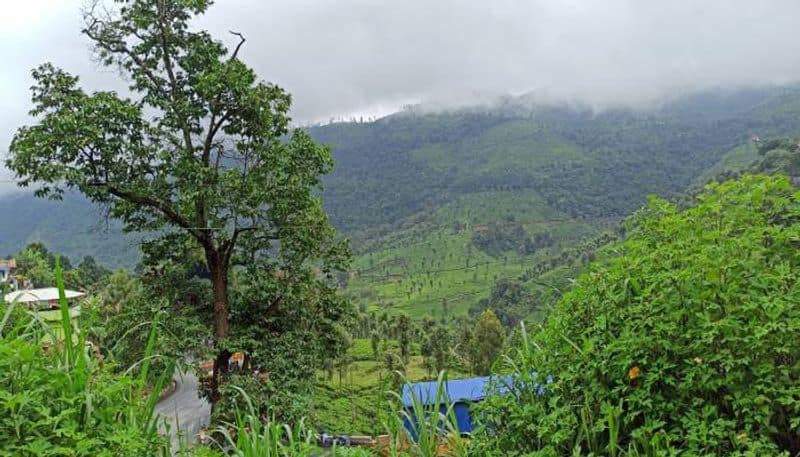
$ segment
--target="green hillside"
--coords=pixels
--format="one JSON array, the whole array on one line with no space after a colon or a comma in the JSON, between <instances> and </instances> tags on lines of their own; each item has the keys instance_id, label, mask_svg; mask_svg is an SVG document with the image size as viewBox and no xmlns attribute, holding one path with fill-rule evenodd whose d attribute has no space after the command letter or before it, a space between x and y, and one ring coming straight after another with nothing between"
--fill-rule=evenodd
<instances>
[{"instance_id":1,"label":"green hillside","mask_svg":"<svg viewBox=\"0 0 800 457\"><path fill-rule=\"evenodd\" d=\"M733 172L745 169L760 159L757 143L749 141L732 149L724 154L716 164L708 169L696 180L696 184L701 185L705 182L714 177L729 172Z\"/></svg>"},{"instance_id":2,"label":"green hillside","mask_svg":"<svg viewBox=\"0 0 800 457\"><path fill-rule=\"evenodd\" d=\"M336 223L353 239L357 254L346 292L363 307L405 311L416 317L462 314L489 295L498 279L517 279L538 298L532 308L546 306L554 291L569 287L569 279L590 259L599 239L607 239L624 216L643 204L648 193L671 197L726 170L741 170L758 156L749 138L796 132L800 126L800 98L795 90L751 91L699 94L648 112L614 111L596 114L576 109L532 108L514 104L492 110L437 114L402 113L370 124L337 124L312 130L315 136L335 147L339 168L327 179L326 203ZM529 242L538 238L548 238L546 243Z\"/></svg>"},{"instance_id":3,"label":"green hillside","mask_svg":"<svg viewBox=\"0 0 800 457\"><path fill-rule=\"evenodd\" d=\"M415 316L461 314L489 295L498 279L520 280L542 302L562 288L589 257L596 242L614 232L620 220L644 202L648 193L671 197L726 170L740 169L758 155L748 140L800 132L800 88L777 88L759 90L719 91L693 95L648 111L615 110L598 113L583 108L536 106L519 97L494 107L435 113L406 111L369 123L340 123L309 128L311 135L333 147L337 162L334 172L325 178L324 204L336 226L351 240L356 253L346 292L361 306L406 311ZM28 242L41 241L70 256L90 254L110 266L132 266L139 259L134 237L120 237L118 224L103 222L102 213L77 196L67 195L64 202L46 202L24 194L0 200L0 254L12 253Z\"/></svg>"},{"instance_id":4,"label":"green hillside","mask_svg":"<svg viewBox=\"0 0 800 457\"><path fill-rule=\"evenodd\" d=\"M102 209L91 204L79 195L67 193L62 201L53 201L36 198L26 192L0 198L0 255L4 256L17 252L27 244L39 241L76 261L87 255L91 255L100 263L110 267L131 267L139 260L139 250L137 244L137 236L122 234L120 225L117 221L106 218Z\"/></svg>"}]
</instances>

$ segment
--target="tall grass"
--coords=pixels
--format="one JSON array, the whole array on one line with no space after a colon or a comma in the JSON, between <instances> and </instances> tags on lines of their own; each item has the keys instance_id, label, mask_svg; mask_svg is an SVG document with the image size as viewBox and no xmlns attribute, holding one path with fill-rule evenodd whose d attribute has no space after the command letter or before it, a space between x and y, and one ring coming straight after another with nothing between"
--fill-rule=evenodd
<instances>
[{"instance_id":1,"label":"tall grass","mask_svg":"<svg viewBox=\"0 0 800 457\"><path fill-rule=\"evenodd\" d=\"M508 433L503 421L510 420L501 411L525 410L526 417L544 416L548 413L540 406L552 400L554 395L559 395L558 388L549 374L538 372L537 352L543 350L530 336L523 323L520 327L518 343L500 359L500 369L509 375L511 381L498 387L483 404L482 408L491 408L495 411L482 411L494 415L494 421L488 426L496 433L486 433L478 437L488 449L482 455L521 455L520 450L532 444L540 448L546 447L539 439L539 433L558 433L555 429L538 430L518 437L521 426L515 425L516 433ZM564 447L572 452L564 450L551 455L566 455L565 452L575 456L585 455L615 457L652 457L674 455L674 450L670 450L666 440L666 432L660 431L651 436L639 436L624 444L621 437L624 410L622 400L615 404L605 402L598 404L578 404L570 406L574 409L574 433ZM565 337L561 338L574 349L575 357L584 357L581 347ZM497 439L500 434L503 439Z\"/></svg>"},{"instance_id":2,"label":"tall grass","mask_svg":"<svg viewBox=\"0 0 800 457\"><path fill-rule=\"evenodd\" d=\"M55 329L18 303L7 304L0 317L0 370L6 378L0 378L0 403L8 414L0 417L0 456L68 455L81 456L181 456L220 455L209 448L190 447L184 436L174 450L165 436L159 434L157 416L154 411L159 394L171 377L171 369L166 370L152 386L147 385L152 360L156 357L158 319L152 322L140 368L135 378L126 373L117 374L95 357L87 344L85 330L74 324L65 294L62 269L57 258L55 273L59 295L60 321ZM411 388L409 407L402 407L402 394L392 392L386 406L385 428L390 438L383 455L425 457L443 455L466 456L466 441L460 436L454 410L446 391L446 374L441 372L429 399ZM235 420L215 429L215 448L226 455L240 457L296 457L313 455L315 436L302 420L291 427L259 416L257 407L241 388L233 387L238 393L241 407L234 414ZM378 455L377 450L334 448L331 455L348 456ZM44 349L44 342L50 342L49 349Z\"/></svg>"},{"instance_id":3,"label":"tall grass","mask_svg":"<svg viewBox=\"0 0 800 457\"><path fill-rule=\"evenodd\" d=\"M328 455L344 457L348 456L431 457L445 455L456 457L467 455L467 440L461 437L457 424L454 407L446 392L446 376L443 371L437 379L436 387L429 397L422 397L412 390L409 407L404 408L401 393L389 392L392 413L388 415L384 425L389 439L384 448L380 449L333 447ZM257 409L245 391L235 386L241 407L234 414L234 421L215 428L216 447L227 455L239 457L296 457L323 454L314 454L316 436L307 428L302 420L293 426L276 422L258 415Z\"/></svg>"},{"instance_id":4,"label":"tall grass","mask_svg":"<svg viewBox=\"0 0 800 457\"><path fill-rule=\"evenodd\" d=\"M455 413L454 404L449 397L446 386L447 382L446 372L442 371L438 375L434 392L426 391L421 394L406 380L404 384L408 386L410 406L404 406L387 427L390 435L394 437L390 456L410 455L420 457L432 457L440 455L445 452L451 456L459 456L466 455L467 449L467 442L461 435ZM403 406L403 398L401 394L392 392L398 403Z\"/></svg>"},{"instance_id":5,"label":"tall grass","mask_svg":"<svg viewBox=\"0 0 800 457\"><path fill-rule=\"evenodd\" d=\"M224 438L217 445L230 456L245 457L283 457L306 456L311 452L313 436L307 428L302 420L293 427L260 417L250 398L243 389L236 386L232 386L238 393L240 400L244 402L245 407L234 412L234 422L224 424L216 429L217 435Z\"/></svg>"},{"instance_id":6,"label":"tall grass","mask_svg":"<svg viewBox=\"0 0 800 457\"><path fill-rule=\"evenodd\" d=\"M154 406L165 381L164 377L145 395L143 376L136 379L114 373L97 359L87 345L85 333L73 323L64 290L63 274L60 263L56 258L55 276L59 294L60 323L55 328L40 319L36 312L30 313L19 303L4 304L0 331L0 405L6 414L0 416L0 456L59 455L88 456L123 455L138 456L169 455L169 444L158 433ZM155 347L149 344L146 357L153 357Z\"/></svg>"}]
</instances>

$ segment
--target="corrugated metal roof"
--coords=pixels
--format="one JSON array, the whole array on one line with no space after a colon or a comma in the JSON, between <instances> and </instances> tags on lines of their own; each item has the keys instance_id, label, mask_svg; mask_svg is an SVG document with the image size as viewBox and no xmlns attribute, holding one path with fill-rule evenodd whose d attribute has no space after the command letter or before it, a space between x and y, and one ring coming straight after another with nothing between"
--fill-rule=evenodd
<instances>
[{"instance_id":1,"label":"corrugated metal roof","mask_svg":"<svg viewBox=\"0 0 800 457\"><path fill-rule=\"evenodd\" d=\"M507 384L511 382L511 376L499 377L501 378L481 377L453 380L444 382L446 393L439 396L440 402L454 403L468 401L473 402L481 400L486 397L486 391L490 381L494 380L502 385ZM403 404L408 407L413 405L414 396L424 404L428 404L437 401L438 382L434 381L422 382L404 385L402 395ZM499 387L501 392L505 391L506 387Z\"/></svg>"},{"instance_id":2,"label":"corrugated metal roof","mask_svg":"<svg viewBox=\"0 0 800 457\"><path fill-rule=\"evenodd\" d=\"M59 296L58 289L54 287L48 288L21 290L12 292L5 295L4 300L9 303L15 302L24 303L47 302L58 300ZM83 293L69 290L65 290L65 295L67 299L80 297L86 295Z\"/></svg>"}]
</instances>

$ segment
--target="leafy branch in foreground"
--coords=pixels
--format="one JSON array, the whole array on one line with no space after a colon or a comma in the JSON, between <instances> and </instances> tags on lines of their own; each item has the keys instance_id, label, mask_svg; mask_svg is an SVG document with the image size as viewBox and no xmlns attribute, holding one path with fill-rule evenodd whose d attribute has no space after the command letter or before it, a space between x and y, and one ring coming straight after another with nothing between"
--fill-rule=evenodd
<instances>
[{"instance_id":1,"label":"leafy branch in foreground","mask_svg":"<svg viewBox=\"0 0 800 457\"><path fill-rule=\"evenodd\" d=\"M481 415L493 433L484 437L488 450L517 455L796 455L800 450L798 383L800 376L800 281L796 271L800 265L800 194L785 177L743 176L741 180L709 185L691 208L683 209L655 197L630 220L629 237L617 247L622 255L593 265L557 305L545 323L504 360L503 369L517 373L518 380L505 388L515 395L491 396L481 406Z\"/></svg>"}]
</instances>

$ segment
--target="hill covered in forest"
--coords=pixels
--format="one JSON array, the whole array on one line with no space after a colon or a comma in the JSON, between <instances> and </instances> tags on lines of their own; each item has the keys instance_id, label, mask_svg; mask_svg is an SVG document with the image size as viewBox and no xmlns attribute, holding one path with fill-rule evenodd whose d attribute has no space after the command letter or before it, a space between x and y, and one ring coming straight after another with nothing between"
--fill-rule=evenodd
<instances>
[{"instance_id":1,"label":"hill covered in forest","mask_svg":"<svg viewBox=\"0 0 800 457\"><path fill-rule=\"evenodd\" d=\"M620 220L643 203L648 193L671 197L724 170L745 166L754 154L752 139L800 133L800 91L799 87L697 93L648 110L609 110L598 112L583 107L538 105L525 97L509 98L488 106L433 113L416 107L372 122L338 123L308 128L313 137L333 147L337 168L325 179L324 204L337 228L352 240L356 256L346 290L360 306L406 311L415 316L463 312L490 298L497 282L516 281L541 305L542 295L565 287L575 268L592 257L592 249L614 233ZM67 195L62 203L37 200L25 193L0 199L0 253L9 255L30 241L42 241L55 250L75 257L89 254L111 266L132 266L138 257L134 236L121 236L118 223L104 221L102 212L75 195Z\"/></svg>"},{"instance_id":2,"label":"hill covered in forest","mask_svg":"<svg viewBox=\"0 0 800 457\"><path fill-rule=\"evenodd\" d=\"M756 157L754 140L800 131L800 92L793 88L698 93L646 111L614 110L599 112L573 107L538 106L521 97L492 106L445 113L403 112L372 123L337 124L311 129L316 138L334 146L339 166L326 182L325 202L336 224L352 238L357 255L347 291L361 306L405 312L418 316L478 311L487 305L496 309L527 301L516 314L535 313L568 286L580 267L594 257L597 248L616 235L621 220L644 203L649 193L672 198L724 171L744 168ZM510 322L521 316L506 316Z\"/></svg>"}]
</instances>

